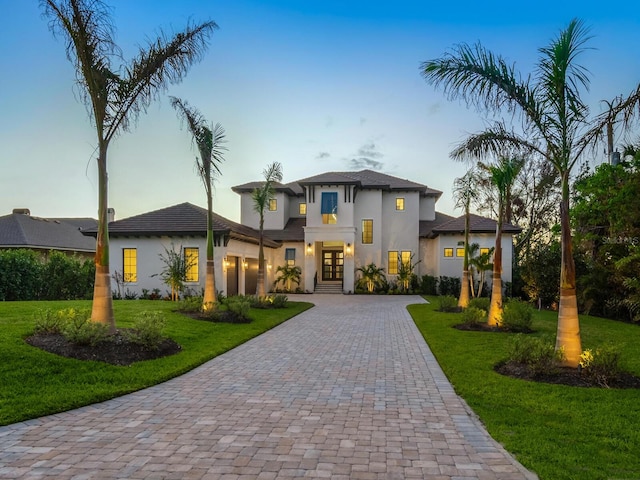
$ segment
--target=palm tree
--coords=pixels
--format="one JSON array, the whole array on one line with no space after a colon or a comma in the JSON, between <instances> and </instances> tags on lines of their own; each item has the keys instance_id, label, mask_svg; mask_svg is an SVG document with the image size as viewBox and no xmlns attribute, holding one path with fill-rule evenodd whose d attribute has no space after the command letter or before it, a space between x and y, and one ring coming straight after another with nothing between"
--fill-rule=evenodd
<instances>
[{"instance_id":1,"label":"palm tree","mask_svg":"<svg viewBox=\"0 0 640 480\"><path fill-rule=\"evenodd\" d=\"M301 268L298 266L285 265L283 266L278 266L275 273L280 273L280 276L275 280L274 285L282 282L285 287L287 292L291 292L291 282L295 282L298 286L300 283L302 272Z\"/></svg>"},{"instance_id":2,"label":"palm tree","mask_svg":"<svg viewBox=\"0 0 640 480\"><path fill-rule=\"evenodd\" d=\"M273 162L262 172L265 180L261 187L253 189L252 198L254 205L254 210L259 214L259 253L257 283L257 296L262 298L265 294L264 271L263 229L264 227L264 212L275 195L275 190L273 184L282 180L282 165L278 162Z\"/></svg>"},{"instance_id":3,"label":"palm tree","mask_svg":"<svg viewBox=\"0 0 640 480\"><path fill-rule=\"evenodd\" d=\"M459 159L468 158L481 159L489 155L499 156L510 149L537 153L554 167L561 181L562 198L560 208L562 239L562 254L560 284L560 301L557 330L556 349L564 351L565 365L577 367L582 352L577 304L575 263L573 258L569 217L569 182L571 171L587 147L593 144L602 130L603 121L589 119L589 109L581 98L581 91L589 89L589 73L577 61L590 37L582 22L574 19L548 46L539 49L540 55L534 75L523 77L500 56L494 54L478 44L471 46L463 43L441 58L424 62L420 69L427 82L442 88L451 99L462 99L482 111L502 112L519 117L522 122L522 134L508 127L504 121L496 121L484 131L471 136L452 152L452 157Z\"/></svg>"},{"instance_id":4,"label":"palm tree","mask_svg":"<svg viewBox=\"0 0 640 480\"><path fill-rule=\"evenodd\" d=\"M384 268L377 267L374 263L367 264L369 265L358 267L356 271L362 273L362 280L366 283L368 292L373 293L376 287L381 285L384 278Z\"/></svg>"},{"instance_id":5,"label":"palm tree","mask_svg":"<svg viewBox=\"0 0 640 480\"><path fill-rule=\"evenodd\" d=\"M98 192L98 227L95 258L96 270L91 321L108 324L111 332L115 332L109 265L107 154L109 144L118 134L129 129L139 114L145 111L152 101L171 84L179 83L186 74L190 66L201 59L207 47L208 38L218 25L211 21L188 27L169 40L163 33L145 49L141 48L137 56L128 64L113 66L111 62L121 60L121 53L114 40L115 30L111 22L109 9L101 0L40 0L45 16L50 17L50 28L54 34L61 34L67 42L67 56L76 69L76 77L84 103L90 107L90 114L95 124L97 136Z\"/></svg>"},{"instance_id":6,"label":"palm tree","mask_svg":"<svg viewBox=\"0 0 640 480\"><path fill-rule=\"evenodd\" d=\"M491 260L494 251L494 247L492 247L482 254L482 252L478 243L472 243L469 247L469 277L471 289L471 295L475 298L481 297L485 281L485 272L493 269L493 264ZM477 292L474 290L475 276L476 271L479 275Z\"/></svg>"},{"instance_id":7,"label":"palm tree","mask_svg":"<svg viewBox=\"0 0 640 480\"><path fill-rule=\"evenodd\" d=\"M477 200L477 192L476 187L477 179L475 170L471 169L463 176L455 179L453 192L455 201L455 208L464 208L465 216L465 223L464 244L463 275L461 285L461 290L458 302L458 306L462 308L467 308L470 300L469 258L469 249L470 211L471 202Z\"/></svg>"},{"instance_id":8,"label":"palm tree","mask_svg":"<svg viewBox=\"0 0 640 480\"><path fill-rule=\"evenodd\" d=\"M497 165L490 165L480 164L481 168L485 169L489 174L491 182L496 188L498 195L498 209L496 235L494 254L491 299L487 322L490 326L497 326L501 324L503 308L502 295L502 237L503 223L507 214L507 208L511 198L511 189L524 164L523 158L509 158L501 157Z\"/></svg>"},{"instance_id":9,"label":"palm tree","mask_svg":"<svg viewBox=\"0 0 640 480\"><path fill-rule=\"evenodd\" d=\"M214 254L213 211L213 179L220 174L219 166L224 160L224 152L226 148L222 145L225 141L225 131L219 123L212 128L209 127L205 118L199 111L177 97L170 97L172 106L177 110L179 115L186 123L200 154L196 159L196 165L197 171L204 185L207 198L207 241L205 283L205 287L202 307L203 311L214 309L217 301L215 283Z\"/></svg>"}]
</instances>

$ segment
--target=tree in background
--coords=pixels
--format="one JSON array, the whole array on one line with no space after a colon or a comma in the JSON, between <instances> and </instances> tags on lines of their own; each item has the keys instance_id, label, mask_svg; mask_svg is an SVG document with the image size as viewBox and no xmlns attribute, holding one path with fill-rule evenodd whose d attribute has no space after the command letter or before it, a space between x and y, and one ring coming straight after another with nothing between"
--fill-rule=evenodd
<instances>
[{"instance_id":1,"label":"tree in background","mask_svg":"<svg viewBox=\"0 0 640 480\"><path fill-rule=\"evenodd\" d=\"M274 162L267 167L263 172L264 182L259 188L255 188L252 193L252 198L254 205L254 210L259 214L259 253L257 283L257 296L261 297L265 296L264 263L263 235L264 227L264 213L266 208L268 208L270 201L275 198L275 192L274 183L281 181L283 176L282 171L282 165L278 162Z\"/></svg>"},{"instance_id":2,"label":"tree in background","mask_svg":"<svg viewBox=\"0 0 640 480\"><path fill-rule=\"evenodd\" d=\"M464 247L463 268L463 274L461 284L461 289L458 301L458 306L462 308L468 308L470 297L469 254L470 211L471 203L476 201L478 197L478 192L477 187L478 179L475 171L472 167L465 175L454 180L454 189L453 191L456 208L463 208L465 217Z\"/></svg>"},{"instance_id":3,"label":"tree in background","mask_svg":"<svg viewBox=\"0 0 640 480\"><path fill-rule=\"evenodd\" d=\"M66 42L67 56L76 69L76 78L84 102L88 107L96 128L98 158L98 227L95 260L96 268L91 319L95 322L108 324L111 332L115 332L109 265L108 220L107 151L111 141L120 133L129 130L132 122L171 84L179 83L193 64L201 59L207 47L208 38L217 26L211 21L192 26L168 39L162 32L158 39L150 41L146 49L141 48L137 56L129 63L122 63L121 51L114 41L115 29L111 22L109 8L101 0L40 0L45 16L50 19L50 28L55 35L62 35ZM112 65L115 60L120 65Z\"/></svg>"},{"instance_id":4,"label":"tree in background","mask_svg":"<svg viewBox=\"0 0 640 480\"><path fill-rule=\"evenodd\" d=\"M496 121L484 131L471 136L451 153L452 157L480 159L514 150L538 155L552 165L561 184L560 218L562 255L560 281L560 300L556 344L556 349L564 352L564 364L577 368L582 353L576 291L576 276L569 212L571 170L584 152L600 135L607 119L590 119L588 106L580 97L589 87L588 71L577 62L590 38L582 22L575 19L547 46L539 49L540 55L533 75L522 76L501 57L487 50L480 44L473 45L462 44L440 58L424 62L420 68L426 81L442 88L451 99L461 98L480 110L507 114L512 118L520 118L522 127L519 131L500 120Z\"/></svg>"},{"instance_id":5,"label":"tree in background","mask_svg":"<svg viewBox=\"0 0 640 480\"><path fill-rule=\"evenodd\" d=\"M195 108L178 98L170 97L173 108L177 110L180 117L187 123L187 127L198 150L199 154L196 158L196 167L198 174L204 185L207 198L207 240L205 285L202 309L206 311L215 308L217 299L216 297L214 259L213 205L213 181L220 173L219 166L224 160L224 153L226 149L223 145L225 141L225 132L221 125L217 124L211 128L202 114Z\"/></svg>"}]
</instances>

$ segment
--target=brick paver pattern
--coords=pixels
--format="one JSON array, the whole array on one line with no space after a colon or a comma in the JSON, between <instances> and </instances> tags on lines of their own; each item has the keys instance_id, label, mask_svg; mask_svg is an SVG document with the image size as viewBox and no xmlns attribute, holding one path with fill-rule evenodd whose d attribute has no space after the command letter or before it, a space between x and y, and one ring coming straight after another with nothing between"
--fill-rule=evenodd
<instances>
[{"instance_id":1,"label":"brick paver pattern","mask_svg":"<svg viewBox=\"0 0 640 480\"><path fill-rule=\"evenodd\" d=\"M405 308L407 304L422 302L421 297L316 295L290 298L316 302L316 307L186 374L160 385L96 405L0 428L0 478L113 479L272 479L295 478L369 479L536 479L491 438L450 385Z\"/></svg>"}]
</instances>

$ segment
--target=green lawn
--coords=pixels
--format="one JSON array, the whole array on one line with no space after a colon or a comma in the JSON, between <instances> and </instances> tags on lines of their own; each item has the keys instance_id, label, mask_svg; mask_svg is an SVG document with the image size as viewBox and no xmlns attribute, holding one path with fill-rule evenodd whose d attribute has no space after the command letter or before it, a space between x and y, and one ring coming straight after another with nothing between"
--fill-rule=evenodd
<instances>
[{"instance_id":1,"label":"green lawn","mask_svg":"<svg viewBox=\"0 0 640 480\"><path fill-rule=\"evenodd\" d=\"M529 382L502 376L493 371L493 366L507 356L513 334L460 331L450 327L461 320L459 314L437 312L433 303L428 305L412 305L409 310L424 337L455 389L479 416L492 436L501 443L524 465L545 480L578 479L640 479L640 390L622 390L572 387ZM605 343L612 343L621 349L626 370L640 376L640 327L595 317L581 316L582 348L593 348ZM535 335L555 336L557 314L552 312L536 312L534 319Z\"/></svg>"},{"instance_id":2,"label":"green lawn","mask_svg":"<svg viewBox=\"0 0 640 480\"><path fill-rule=\"evenodd\" d=\"M133 317L141 311L163 311L168 321L165 333L182 346L182 353L168 357L136 363L126 367L65 358L42 351L27 344L23 339L34 331L34 315L39 309L90 308L90 301L32 302L0 302L0 426L24 420L71 409L112 398L156 384L177 376L237 346L311 307L310 303L290 302L286 309L263 310L252 309L250 315L253 320L250 324L223 324L194 320L172 311L177 304L164 301L122 300L113 302L118 327L131 327Z\"/></svg>"}]
</instances>

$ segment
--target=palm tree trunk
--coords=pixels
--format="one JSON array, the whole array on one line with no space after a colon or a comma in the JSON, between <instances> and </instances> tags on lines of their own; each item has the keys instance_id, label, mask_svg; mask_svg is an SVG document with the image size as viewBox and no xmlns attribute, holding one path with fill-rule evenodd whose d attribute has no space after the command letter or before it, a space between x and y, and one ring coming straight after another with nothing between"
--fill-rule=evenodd
<instances>
[{"instance_id":1,"label":"palm tree trunk","mask_svg":"<svg viewBox=\"0 0 640 480\"><path fill-rule=\"evenodd\" d=\"M461 285L461 290L458 305L461 308L467 308L470 300L469 283L469 235L470 219L469 204L467 203L465 211L465 225L464 248L463 273Z\"/></svg>"},{"instance_id":2,"label":"palm tree trunk","mask_svg":"<svg viewBox=\"0 0 640 480\"><path fill-rule=\"evenodd\" d=\"M202 309L205 311L215 309L216 297L214 259L214 245L213 222L213 204L211 192L208 188L207 191L207 204L208 208L207 217L207 243L205 281L205 288ZM208 185L210 185L210 180L209 181Z\"/></svg>"},{"instance_id":3,"label":"palm tree trunk","mask_svg":"<svg viewBox=\"0 0 640 480\"><path fill-rule=\"evenodd\" d=\"M256 293L258 297L265 297L264 272L264 262L263 239L263 220L262 216L260 220L259 239L259 257L258 262L257 285L257 289Z\"/></svg>"},{"instance_id":4,"label":"palm tree trunk","mask_svg":"<svg viewBox=\"0 0 640 480\"><path fill-rule=\"evenodd\" d=\"M460 296L458 302L458 306L462 308L467 308L469 304L470 298L470 288L469 269L464 269L463 273L461 285L461 291Z\"/></svg>"},{"instance_id":5,"label":"palm tree trunk","mask_svg":"<svg viewBox=\"0 0 640 480\"><path fill-rule=\"evenodd\" d=\"M487 323L491 326L500 326L502 322L503 303L502 294L502 250L501 246L502 240L502 221L504 210L504 205L499 201L499 208L498 219L496 229L496 236L494 254L491 299L488 315Z\"/></svg>"},{"instance_id":6,"label":"palm tree trunk","mask_svg":"<svg viewBox=\"0 0 640 480\"><path fill-rule=\"evenodd\" d=\"M556 345L556 351L562 350L564 354L563 365L578 368L582 351L577 303L575 265L572 252L572 239L570 227L569 206L569 193L568 172L562 176L562 198L560 211L561 221L561 250L560 301L558 319Z\"/></svg>"},{"instance_id":7,"label":"palm tree trunk","mask_svg":"<svg viewBox=\"0 0 640 480\"><path fill-rule=\"evenodd\" d=\"M98 186L99 190L98 209L98 231L96 241L95 266L96 266L91 321L108 325L110 333L115 333L116 329L113 308L111 285L111 278L109 268L109 245L108 222L108 179L106 166L107 156L107 145L101 141L98 160Z\"/></svg>"}]
</instances>

